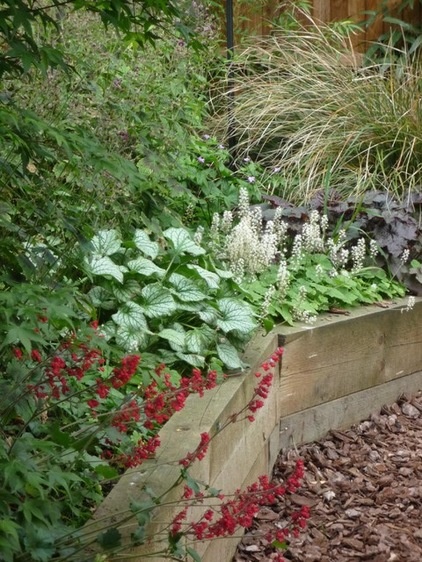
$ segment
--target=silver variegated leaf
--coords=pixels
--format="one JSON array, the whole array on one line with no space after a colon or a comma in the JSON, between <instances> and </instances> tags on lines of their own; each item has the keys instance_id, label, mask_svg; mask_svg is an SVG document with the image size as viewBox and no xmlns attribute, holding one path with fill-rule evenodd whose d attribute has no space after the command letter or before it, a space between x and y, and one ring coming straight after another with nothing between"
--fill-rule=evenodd
<instances>
[{"instance_id":1,"label":"silver variegated leaf","mask_svg":"<svg viewBox=\"0 0 422 562\"><path fill-rule=\"evenodd\" d=\"M144 300L143 305L143 309L146 316L153 318L170 315L178 308L169 290L166 289L156 282L145 286L142 290L142 296Z\"/></svg>"},{"instance_id":2,"label":"silver variegated leaf","mask_svg":"<svg viewBox=\"0 0 422 562\"><path fill-rule=\"evenodd\" d=\"M132 299L137 296L141 294L141 288L137 281L130 279L125 282L123 286L113 286L112 291L114 295L118 300L122 302L126 302Z\"/></svg>"},{"instance_id":3,"label":"silver variegated leaf","mask_svg":"<svg viewBox=\"0 0 422 562\"><path fill-rule=\"evenodd\" d=\"M207 299L207 297L194 282L179 274L173 273L169 279L175 290L176 295L180 300L188 302L196 302L201 301Z\"/></svg>"},{"instance_id":4,"label":"silver variegated leaf","mask_svg":"<svg viewBox=\"0 0 422 562\"><path fill-rule=\"evenodd\" d=\"M200 328L194 329L186 332L185 341L187 351L195 354L199 354L204 353L215 336L215 330L205 325Z\"/></svg>"},{"instance_id":5,"label":"silver variegated leaf","mask_svg":"<svg viewBox=\"0 0 422 562\"><path fill-rule=\"evenodd\" d=\"M156 265L154 262L146 258L139 257L135 259L128 262L128 267L130 271L134 271L142 275L147 276L156 275L160 277L163 277L165 273L165 270Z\"/></svg>"},{"instance_id":6,"label":"silver variegated leaf","mask_svg":"<svg viewBox=\"0 0 422 562\"><path fill-rule=\"evenodd\" d=\"M170 328L165 328L158 333L158 336L168 341L172 349L176 351L183 351L185 344L185 335L183 332Z\"/></svg>"},{"instance_id":7,"label":"silver variegated leaf","mask_svg":"<svg viewBox=\"0 0 422 562\"><path fill-rule=\"evenodd\" d=\"M116 340L116 344L125 350L129 352L133 352L141 349L145 349L147 345L148 340L148 336L146 332L135 329L129 326L118 326L116 332L115 338Z\"/></svg>"},{"instance_id":8,"label":"silver variegated leaf","mask_svg":"<svg viewBox=\"0 0 422 562\"><path fill-rule=\"evenodd\" d=\"M121 240L120 235L117 231L113 229L107 230L101 230L92 238L91 243L94 249L94 253L98 254L102 256L109 256L113 254L118 252L121 248Z\"/></svg>"},{"instance_id":9,"label":"silver variegated leaf","mask_svg":"<svg viewBox=\"0 0 422 562\"><path fill-rule=\"evenodd\" d=\"M117 328L115 323L111 321L110 321L106 323L99 326L98 333L100 335L107 341L116 335L116 328Z\"/></svg>"},{"instance_id":10,"label":"silver variegated leaf","mask_svg":"<svg viewBox=\"0 0 422 562\"><path fill-rule=\"evenodd\" d=\"M89 270L93 275L104 276L110 276L114 278L122 284L124 278L123 273L128 270L124 266L120 266L114 263L110 258L106 256L92 255L86 262Z\"/></svg>"},{"instance_id":11,"label":"silver variegated leaf","mask_svg":"<svg viewBox=\"0 0 422 562\"><path fill-rule=\"evenodd\" d=\"M181 310L191 312L197 312L201 311L202 307L201 303L200 302L192 303L184 302L181 302L177 303L177 310Z\"/></svg>"},{"instance_id":12,"label":"silver variegated leaf","mask_svg":"<svg viewBox=\"0 0 422 562\"><path fill-rule=\"evenodd\" d=\"M195 264L189 264L187 267L190 269L195 270L199 275L207 284L210 289L218 289L220 284L220 276L215 273L201 267Z\"/></svg>"},{"instance_id":13,"label":"silver variegated leaf","mask_svg":"<svg viewBox=\"0 0 422 562\"><path fill-rule=\"evenodd\" d=\"M177 351L176 355L178 358L193 366L194 367L203 367L205 363L205 359L203 356L195 354L190 354L178 352Z\"/></svg>"},{"instance_id":14,"label":"silver variegated leaf","mask_svg":"<svg viewBox=\"0 0 422 562\"><path fill-rule=\"evenodd\" d=\"M146 331L148 328L146 320L143 312L143 308L136 303L131 301L124 303L119 309L118 312L112 315L112 318L116 324L135 330L141 330Z\"/></svg>"},{"instance_id":15,"label":"silver variegated leaf","mask_svg":"<svg viewBox=\"0 0 422 562\"><path fill-rule=\"evenodd\" d=\"M175 250L178 254L187 253L196 256L201 255L205 253L205 249L199 246L192 240L191 236L188 231L182 228L175 228L173 227L168 229L163 233L166 238L172 242Z\"/></svg>"},{"instance_id":16,"label":"silver variegated leaf","mask_svg":"<svg viewBox=\"0 0 422 562\"><path fill-rule=\"evenodd\" d=\"M210 306L205 306L198 314L198 315L202 321L206 322L208 324L212 324L212 325L216 324L219 314L217 310Z\"/></svg>"},{"instance_id":17,"label":"silver variegated leaf","mask_svg":"<svg viewBox=\"0 0 422 562\"><path fill-rule=\"evenodd\" d=\"M239 302L237 299L225 298L217 301L222 317L217 320L217 326L225 333L236 330L242 333L249 333L256 327L250 307L245 303Z\"/></svg>"},{"instance_id":18,"label":"silver variegated leaf","mask_svg":"<svg viewBox=\"0 0 422 562\"><path fill-rule=\"evenodd\" d=\"M232 369L238 369L243 367L243 364L239 356L238 352L234 346L228 342L224 342L216 345L218 356L227 368Z\"/></svg>"},{"instance_id":19,"label":"silver variegated leaf","mask_svg":"<svg viewBox=\"0 0 422 562\"><path fill-rule=\"evenodd\" d=\"M157 242L151 240L148 234L143 230L137 229L134 236L134 240L136 247L140 250L146 255L155 260L159 252L159 246Z\"/></svg>"},{"instance_id":20,"label":"silver variegated leaf","mask_svg":"<svg viewBox=\"0 0 422 562\"><path fill-rule=\"evenodd\" d=\"M99 286L95 286L88 292L88 296L92 303L94 307L98 308L109 309L115 309L116 301L113 295L109 291L104 288Z\"/></svg>"},{"instance_id":21,"label":"silver variegated leaf","mask_svg":"<svg viewBox=\"0 0 422 562\"><path fill-rule=\"evenodd\" d=\"M219 277L225 279L229 279L233 277L233 273L229 270L228 269L226 270L218 269L216 268L215 270Z\"/></svg>"}]
</instances>

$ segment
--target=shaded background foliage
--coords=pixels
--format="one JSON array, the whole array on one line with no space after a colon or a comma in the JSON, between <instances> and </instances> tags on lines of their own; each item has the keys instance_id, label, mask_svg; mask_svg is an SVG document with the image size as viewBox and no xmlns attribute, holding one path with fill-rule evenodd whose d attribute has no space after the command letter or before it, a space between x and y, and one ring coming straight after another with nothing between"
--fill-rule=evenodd
<instances>
[{"instance_id":1,"label":"shaded background foliage","mask_svg":"<svg viewBox=\"0 0 422 562\"><path fill-rule=\"evenodd\" d=\"M63 356L63 345L73 333L81 336L81 359L92 342L104 352L107 370L92 369L77 391L98 390L125 352L147 348L142 367L130 385L133 392L159 380L157 357L188 373L192 366L243 369L238 353L252 331L267 287L263 281L241 288L222 259L200 242L201 229L193 235L186 227L210 227L213 215L236 207L239 188L247 188L252 203L260 200L260 191L268 191L269 212L280 206L293 234L308 220L310 208L282 199L293 190L286 178L244 156L234 167L226 147L210 135L208 96L210 85L224 77L226 70L216 32L218 26L202 3L155 0L0 0L0 358L3 424L0 433L0 545L7 546L9 559L49 561L58 557L56 541L72 533L108 489L102 480L117 476L100 466L96 472L94 490L90 488L92 469L103 449L95 440L87 451L78 436L91 412L77 402L71 417L49 418L43 403L29 400L32 410L26 407L30 384L48 371L49 360ZM337 197L327 186L323 194L317 194L310 206L328 214L333 222L330 233L346 222L351 240L364 231L377 237L382 248L397 260L402 249L420 252L417 226L405 208L380 192L364 200ZM325 286L314 291L315 313L333 302L321 293ZM304 280L323 258L305 260L300 270ZM352 302L362 302L371 275L355 289ZM382 272L388 296L404 292ZM99 335L88 323L93 319L107 324ZM64 446L70 464L56 462ZM173 384L181 380L175 368L168 372ZM74 407L71 399L53 411ZM345 303L351 303L348 286L344 287ZM89 486L74 490L81 477ZM420 263L410 265L418 279ZM52 508L60 500L64 511ZM372 302L375 290L363 301ZM421 205L417 197L408 204ZM303 279L295 279L295 291ZM280 320L279 308L272 315ZM70 418L74 431L67 428Z\"/></svg>"}]
</instances>

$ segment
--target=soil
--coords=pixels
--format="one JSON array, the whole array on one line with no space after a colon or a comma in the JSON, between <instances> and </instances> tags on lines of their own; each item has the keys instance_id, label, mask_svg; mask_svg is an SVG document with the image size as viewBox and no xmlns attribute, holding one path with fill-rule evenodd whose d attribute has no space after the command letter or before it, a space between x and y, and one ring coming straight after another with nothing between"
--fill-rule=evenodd
<instances>
[{"instance_id":1,"label":"soil","mask_svg":"<svg viewBox=\"0 0 422 562\"><path fill-rule=\"evenodd\" d=\"M272 528L282 528L286 523L286 513L304 505L310 506L311 515L307 528L299 538L291 540L284 554L286 560L305 562L422 562L422 392L414 396L402 396L394 404L386 406L366 420L346 431L331 431L325 438L292 451L281 452L274 468L273 478L282 482L291 471L298 457L305 461L305 480L299 492L261 510L256 518L254 526L246 532L233 560L235 562L271 560L275 551L263 536Z\"/></svg>"}]
</instances>

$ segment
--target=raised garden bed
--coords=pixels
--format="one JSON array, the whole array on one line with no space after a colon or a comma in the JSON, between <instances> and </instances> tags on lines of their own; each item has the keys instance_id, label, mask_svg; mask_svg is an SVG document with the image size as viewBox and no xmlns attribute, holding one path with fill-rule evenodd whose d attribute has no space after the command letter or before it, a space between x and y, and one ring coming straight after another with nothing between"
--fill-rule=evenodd
<instances>
[{"instance_id":1,"label":"raised garden bed","mask_svg":"<svg viewBox=\"0 0 422 562\"><path fill-rule=\"evenodd\" d=\"M245 357L251 368L246 372L230 378L221 386L209 392L202 398L192 396L185 410L177 414L166 424L161 433L162 445L156 458L146 461L139 470L128 471L120 480L96 513L90 531L103 527L105 522L117 523L121 513L127 510L131 500L143 500L142 488L145 484L158 495L168 489L180 473L176 461L198 446L200 432L208 432L212 435L233 413L241 410L250 399L257 381L253 375L258 366L269 357L280 344L285 350L281 366L264 407L256 413L256 422L243 421L230 425L212 441L207 456L190 469L192 476L228 494L249 484L261 474L270 474L280 451L321 438L328 430L346 428L360 421L381 406L393 402L401 393L411 393L422 389L422 298L418 298L412 311L406 311L407 299L386 305L365 307L351 311L348 315L322 315L313 326L299 325L292 328L281 326L265 336L259 334L250 342ZM239 538L210 541L194 545L204 562L230 561L235 551ZM157 509L150 529L156 534L165 528L180 508L172 506ZM146 544L126 551L135 560L140 560L151 551L151 545ZM136 523L127 522L119 529L125 538L136 528ZM170 492L169 501L180 498L180 490L175 489Z\"/></svg>"}]
</instances>

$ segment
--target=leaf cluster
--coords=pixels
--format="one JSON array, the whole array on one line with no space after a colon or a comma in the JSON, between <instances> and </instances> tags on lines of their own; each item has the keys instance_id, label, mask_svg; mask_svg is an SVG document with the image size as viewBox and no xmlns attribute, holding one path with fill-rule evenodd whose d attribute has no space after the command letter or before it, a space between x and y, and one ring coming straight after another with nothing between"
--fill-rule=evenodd
<instances>
[{"instance_id":1,"label":"leaf cluster","mask_svg":"<svg viewBox=\"0 0 422 562\"><path fill-rule=\"evenodd\" d=\"M180 372L207 365L216 370L243 368L238 352L250 337L256 325L251 308L239 298L238 285L231 279L231 273L218 267L200 244L193 239L187 229L170 227L159 236L152 236L144 230L137 228L132 239L123 241L117 230L100 230L91 241L91 250L87 251L84 259L85 269L93 285L87 294L96 310L106 337L124 350L154 353L164 362L177 368Z\"/></svg>"},{"instance_id":2,"label":"leaf cluster","mask_svg":"<svg viewBox=\"0 0 422 562\"><path fill-rule=\"evenodd\" d=\"M270 203L263 213L264 219L271 220L275 209L281 206L283 219L288 224L291 235L299 232L304 222L308 220L311 210L317 210L329 218L328 234L335 236L341 228L345 229L348 242L352 243L362 236L375 241L380 250L377 260L378 265L403 284L412 292L420 294L422 289L409 264L412 259L421 260L422 254L422 231L421 227L422 195L417 192L412 193L405 202L398 201L384 191L371 191L361 197L351 196L344 198L335 190L321 190L305 205L297 206L277 196L262 196ZM404 258L408 252L408 258Z\"/></svg>"},{"instance_id":3,"label":"leaf cluster","mask_svg":"<svg viewBox=\"0 0 422 562\"><path fill-rule=\"evenodd\" d=\"M270 330L276 323L284 322L292 326L296 321L312 323L320 313L331 312L335 314L348 314L349 309L360 305L371 304L404 296L405 290L401 285L391 280L383 269L369 264L355 274L345 268L336 273L328 256L322 253L308 254L298 265L292 265L292 260L288 260L291 281L286 291L273 297L266 314L262 319L262 323L266 330ZM277 280L277 268L273 267L267 273L260 276L258 280L243 286L244 293L247 300L255 301L257 306L261 306L268 288L276 284Z\"/></svg>"},{"instance_id":4,"label":"leaf cluster","mask_svg":"<svg viewBox=\"0 0 422 562\"><path fill-rule=\"evenodd\" d=\"M212 251L227 263L239 283L245 299L256 307L262 323L266 329L271 329L275 322L284 321L291 324L295 321L313 322L319 313L331 310L345 310L356 305L373 303L405 294L405 288L375 262L375 258L382 249L358 224L357 211L351 216L342 214L340 218L331 213L332 208L327 201L315 198L312 205L297 207L275 196L264 196L268 203L250 206L244 191L239 198L239 216L214 234L211 243ZM411 227L403 230L403 242L408 246ZM379 227L379 242L383 242L384 231ZM336 203L340 206L346 204L340 198ZM395 222L387 219L386 228ZM374 215L367 210L365 217ZM414 226L413 218L408 224Z\"/></svg>"},{"instance_id":5,"label":"leaf cluster","mask_svg":"<svg viewBox=\"0 0 422 562\"><path fill-rule=\"evenodd\" d=\"M420 0L401 0L393 5L386 0L383 0L375 10L366 10L363 24L367 27L373 26L375 22L383 22L387 30L368 46L365 56L368 60L375 61L382 63L386 56L388 59L392 47L397 48L396 55L398 57L405 55L419 56L422 40L422 28L420 24L416 19L417 11L417 4L421 4ZM412 13L413 17L409 17L409 12Z\"/></svg>"},{"instance_id":6,"label":"leaf cluster","mask_svg":"<svg viewBox=\"0 0 422 562\"><path fill-rule=\"evenodd\" d=\"M0 77L18 75L29 71L32 66L46 73L47 69L57 67L67 69L66 52L60 39L62 21L67 10L76 11L82 10L96 14L101 20L105 27L111 26L124 35L127 40L143 45L148 42L153 44L159 37L158 30L163 27L178 28L189 38L189 28L181 24L182 13L176 2L160 0L110 0L106 2L97 2L90 0L53 0L49 2L21 0L1 0L0 5L0 40L3 46L0 58Z\"/></svg>"},{"instance_id":7,"label":"leaf cluster","mask_svg":"<svg viewBox=\"0 0 422 562\"><path fill-rule=\"evenodd\" d=\"M142 214L158 215L170 225L177 221L173 215L184 214L186 207L205 186L191 169L190 162L196 158L196 131L202 127L206 86L203 52L189 50L179 37L162 37L151 47L140 49L134 44L129 45L111 31L106 35L96 19L80 12L62 17L60 37L73 71L66 74L57 70L50 70L47 77L34 71L24 74L17 80L4 80L0 106L0 180L4 197L0 221L2 264L12 279L61 279L72 275L72 264L67 260L60 260L59 255L69 254L75 242L84 246L97 229L118 226L127 232L130 226L139 226ZM217 205L220 195L229 191L229 170L221 164L217 169L217 177L210 175L207 183L225 177L224 184L206 192L207 200ZM167 203L166 213L160 212Z\"/></svg>"},{"instance_id":8,"label":"leaf cluster","mask_svg":"<svg viewBox=\"0 0 422 562\"><path fill-rule=\"evenodd\" d=\"M56 545L90 515L92 506L98 503L103 496L100 484L104 479L98 459L95 464L87 441L77 434L76 419L81 430L87 419L87 408L79 395L69 402L72 407L67 409L57 400L52 404L36 398L30 390L31 386L36 386L45 376L45 365L31 359L31 353L35 348L45 357L52 356L62 341L77 328L82 338L93 336L92 329L83 321L72 288L50 290L47 286L20 284L9 287L2 286L0 301L0 373L0 490L0 548L2 560L12 562L17 555L21 560L48 561L57 554ZM67 425L75 429L62 430ZM65 540L62 545L65 552L67 548ZM12 351L19 350L19 356Z\"/></svg>"}]
</instances>

